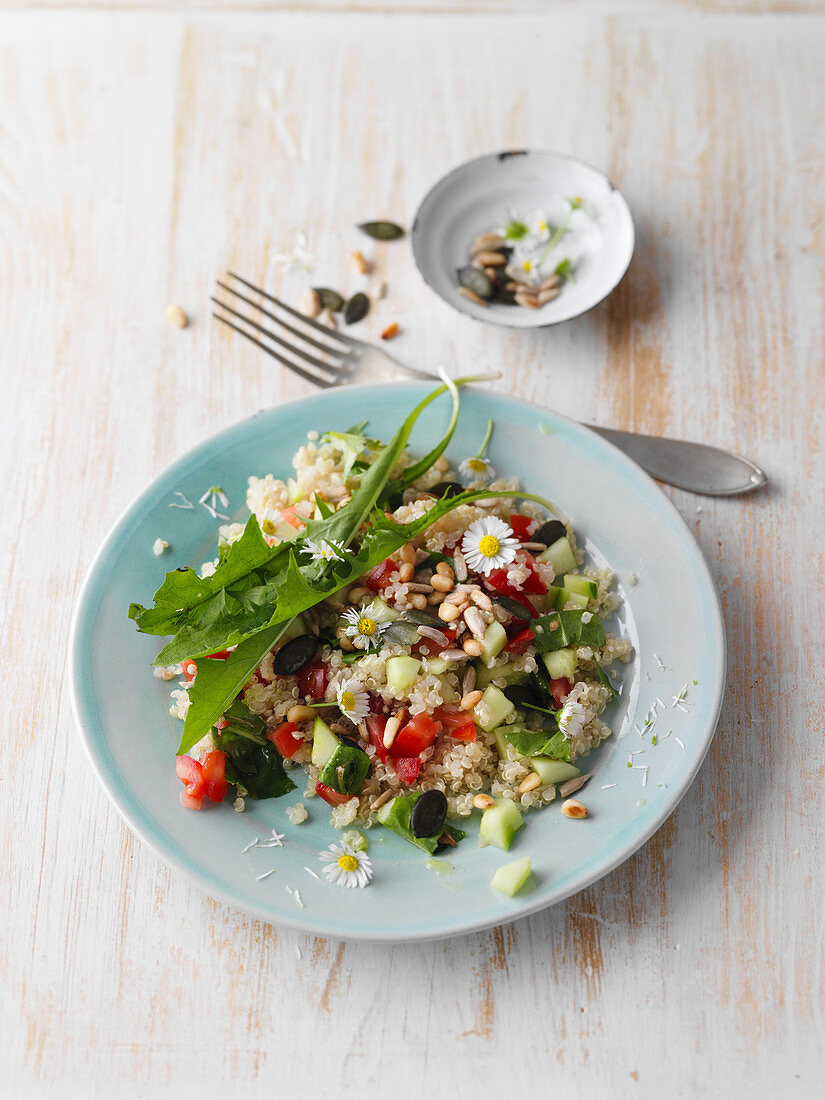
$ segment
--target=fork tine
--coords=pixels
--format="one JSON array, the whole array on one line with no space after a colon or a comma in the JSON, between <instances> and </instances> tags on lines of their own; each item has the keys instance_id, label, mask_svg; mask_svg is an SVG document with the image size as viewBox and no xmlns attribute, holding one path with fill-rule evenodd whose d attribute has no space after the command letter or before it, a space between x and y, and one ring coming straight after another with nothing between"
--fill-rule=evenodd
<instances>
[{"instance_id":1,"label":"fork tine","mask_svg":"<svg viewBox=\"0 0 825 1100\"><path fill-rule=\"evenodd\" d=\"M305 380L321 388L330 388L336 386L338 382L315 376L305 371L299 366L287 359L255 337L216 312L212 311L214 317L244 337L274 358L285 367Z\"/></svg>"},{"instance_id":2,"label":"fork tine","mask_svg":"<svg viewBox=\"0 0 825 1100\"><path fill-rule=\"evenodd\" d=\"M262 306L221 281L216 279L217 286L259 311L265 316L295 336L323 352L343 358L349 357L352 353L347 347L333 346L318 341L308 334L294 327ZM321 331L329 337L335 339L336 335L332 330L321 326ZM305 322L310 323L310 319L300 314L299 315Z\"/></svg>"},{"instance_id":3,"label":"fork tine","mask_svg":"<svg viewBox=\"0 0 825 1100\"><path fill-rule=\"evenodd\" d=\"M351 373L349 368L338 363L325 362L316 358L308 352L289 343L257 322L228 306L212 295L210 300L228 313L236 317L294 355L299 359L314 366L319 369L327 371L335 375Z\"/></svg>"},{"instance_id":4,"label":"fork tine","mask_svg":"<svg viewBox=\"0 0 825 1100\"><path fill-rule=\"evenodd\" d=\"M341 341L353 349L363 346L362 342L339 332L332 332L324 326L306 316L267 292L244 279L232 271L226 273L248 288L259 294L320 333L333 339Z\"/></svg>"}]
</instances>

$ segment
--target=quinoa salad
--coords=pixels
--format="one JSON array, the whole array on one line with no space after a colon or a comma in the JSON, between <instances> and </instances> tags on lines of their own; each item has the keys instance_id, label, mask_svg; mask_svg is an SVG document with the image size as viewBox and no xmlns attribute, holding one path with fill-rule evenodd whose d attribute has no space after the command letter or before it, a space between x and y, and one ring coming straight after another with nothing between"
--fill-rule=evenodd
<instances>
[{"instance_id":1,"label":"quinoa salad","mask_svg":"<svg viewBox=\"0 0 825 1100\"><path fill-rule=\"evenodd\" d=\"M173 682L171 713L183 726L175 763L184 808L198 810L226 799L240 811L250 799L278 798L298 788L304 801L288 806L283 819L297 826L311 813L326 812L334 828L348 831L326 860L330 880L362 887L373 877L363 831L378 825L390 829L431 856L462 842L473 814L481 811L479 841L508 849L526 814L574 793L588 780L582 761L612 733L600 717L617 694L617 669L632 656L630 642L607 631L603 622L619 607L610 569L589 567L571 525L548 500L494 470L485 454L496 425L489 423L475 455L460 455L455 468L446 454L459 415L459 382L445 381L407 416L389 443L372 437L368 420L343 432L311 433L292 460L294 469L249 476L246 523L222 523L216 556L198 569L180 567L169 572L149 608L133 603L128 612L140 631L170 638L157 657L155 675ZM422 410L441 397L453 401L449 431L432 451L420 457L409 449L409 437ZM512 895L529 876L529 859L504 867L497 888ZM227 498L214 487L205 506L220 520ZM563 803L568 817L586 816L582 804L573 798Z\"/></svg>"}]
</instances>

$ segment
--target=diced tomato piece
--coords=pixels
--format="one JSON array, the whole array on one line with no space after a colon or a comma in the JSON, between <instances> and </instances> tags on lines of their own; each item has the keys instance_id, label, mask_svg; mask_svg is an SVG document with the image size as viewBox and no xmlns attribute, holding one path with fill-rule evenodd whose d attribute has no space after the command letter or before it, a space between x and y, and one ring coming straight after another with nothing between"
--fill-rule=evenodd
<instances>
[{"instance_id":1,"label":"diced tomato piece","mask_svg":"<svg viewBox=\"0 0 825 1100\"><path fill-rule=\"evenodd\" d=\"M528 611L531 618L536 617L536 610L523 590L516 589L508 580L506 569L495 569L488 574L487 579L489 586L499 593L517 601Z\"/></svg>"},{"instance_id":2,"label":"diced tomato piece","mask_svg":"<svg viewBox=\"0 0 825 1100\"><path fill-rule=\"evenodd\" d=\"M294 508L289 507L280 510L280 513L285 522L291 526L299 530L303 529L306 525L305 520L298 516Z\"/></svg>"},{"instance_id":3,"label":"diced tomato piece","mask_svg":"<svg viewBox=\"0 0 825 1100\"><path fill-rule=\"evenodd\" d=\"M185 659L182 663L182 670L184 678L187 683L191 683L195 678L197 671L197 665L195 661L191 659Z\"/></svg>"},{"instance_id":4,"label":"diced tomato piece","mask_svg":"<svg viewBox=\"0 0 825 1100\"><path fill-rule=\"evenodd\" d=\"M208 659L222 660L226 660L230 656L232 651L228 650L223 650L215 653L206 655Z\"/></svg>"},{"instance_id":5,"label":"diced tomato piece","mask_svg":"<svg viewBox=\"0 0 825 1100\"><path fill-rule=\"evenodd\" d=\"M411 785L415 780L419 773L421 765L420 757L415 756L411 757L402 757L393 759L393 766L400 780L407 785Z\"/></svg>"},{"instance_id":6,"label":"diced tomato piece","mask_svg":"<svg viewBox=\"0 0 825 1100\"><path fill-rule=\"evenodd\" d=\"M388 557L380 564L366 574L363 579L363 583L372 590L377 592L390 583L389 580L390 575L398 570L398 564Z\"/></svg>"},{"instance_id":7,"label":"diced tomato piece","mask_svg":"<svg viewBox=\"0 0 825 1100\"><path fill-rule=\"evenodd\" d=\"M383 699L379 693L370 691L368 693L369 709L372 714L383 714L385 705Z\"/></svg>"},{"instance_id":8,"label":"diced tomato piece","mask_svg":"<svg viewBox=\"0 0 825 1100\"><path fill-rule=\"evenodd\" d=\"M475 722L470 718L461 726L450 730L450 736L455 739L467 742L472 742L476 741L477 737Z\"/></svg>"},{"instance_id":9,"label":"diced tomato piece","mask_svg":"<svg viewBox=\"0 0 825 1100\"><path fill-rule=\"evenodd\" d=\"M519 654L523 654L535 637L534 631L528 627L522 630L511 639L505 647L504 652Z\"/></svg>"},{"instance_id":10,"label":"diced tomato piece","mask_svg":"<svg viewBox=\"0 0 825 1100\"><path fill-rule=\"evenodd\" d=\"M380 714L370 714L365 719L367 730L371 741L381 762L385 764L387 756L387 751L383 744L383 737L387 719L386 715Z\"/></svg>"},{"instance_id":11,"label":"diced tomato piece","mask_svg":"<svg viewBox=\"0 0 825 1100\"><path fill-rule=\"evenodd\" d=\"M510 525L516 538L523 542L530 541L531 537L537 529L539 525L537 521L527 516L516 514L510 515Z\"/></svg>"},{"instance_id":12,"label":"diced tomato piece","mask_svg":"<svg viewBox=\"0 0 825 1100\"><path fill-rule=\"evenodd\" d=\"M524 552L527 566L530 570L530 576L523 582L522 591L532 594L544 595L547 591L547 587L537 569L535 560L531 554Z\"/></svg>"},{"instance_id":13,"label":"diced tomato piece","mask_svg":"<svg viewBox=\"0 0 825 1100\"><path fill-rule=\"evenodd\" d=\"M350 800L354 796L340 793L318 781L315 787L316 792L324 801L333 806L342 804Z\"/></svg>"},{"instance_id":14,"label":"diced tomato piece","mask_svg":"<svg viewBox=\"0 0 825 1100\"><path fill-rule=\"evenodd\" d=\"M551 679L549 685L550 691L557 706L561 707L572 690L573 684L568 678L560 678L558 679Z\"/></svg>"},{"instance_id":15,"label":"diced tomato piece","mask_svg":"<svg viewBox=\"0 0 825 1100\"><path fill-rule=\"evenodd\" d=\"M425 656L435 656L447 649L454 648L456 634L454 629L446 628L446 624L442 631L447 639L447 643L442 643L434 639L428 638L422 638L421 642L413 644L412 651L418 655L422 655L422 648L426 650Z\"/></svg>"},{"instance_id":16,"label":"diced tomato piece","mask_svg":"<svg viewBox=\"0 0 825 1100\"><path fill-rule=\"evenodd\" d=\"M203 774L205 783L204 793L207 798L214 802L221 802L225 796L228 786L225 775L226 752L215 750L205 754L202 761Z\"/></svg>"},{"instance_id":17,"label":"diced tomato piece","mask_svg":"<svg viewBox=\"0 0 825 1100\"><path fill-rule=\"evenodd\" d=\"M411 757L416 755L433 744L439 732L439 727L425 711L413 716L399 731L389 751L390 757Z\"/></svg>"},{"instance_id":18,"label":"diced tomato piece","mask_svg":"<svg viewBox=\"0 0 825 1100\"><path fill-rule=\"evenodd\" d=\"M303 744L303 740L300 736L296 736L297 727L294 723L284 722L275 729L269 732L268 738L282 756L291 759Z\"/></svg>"},{"instance_id":19,"label":"diced tomato piece","mask_svg":"<svg viewBox=\"0 0 825 1100\"><path fill-rule=\"evenodd\" d=\"M432 717L435 722L438 723L448 730L459 728L466 724L468 719L468 712L464 711L455 711L444 708L432 711Z\"/></svg>"},{"instance_id":20,"label":"diced tomato piece","mask_svg":"<svg viewBox=\"0 0 825 1100\"><path fill-rule=\"evenodd\" d=\"M309 696L314 700L324 699L329 679L329 674L327 666L319 662L315 662L308 665L297 673L297 682L300 693L304 696Z\"/></svg>"},{"instance_id":21,"label":"diced tomato piece","mask_svg":"<svg viewBox=\"0 0 825 1100\"><path fill-rule=\"evenodd\" d=\"M185 789L181 794L181 804L190 809L199 809L205 793L205 779L202 765L196 760L187 755L176 756L176 773L183 783Z\"/></svg>"}]
</instances>

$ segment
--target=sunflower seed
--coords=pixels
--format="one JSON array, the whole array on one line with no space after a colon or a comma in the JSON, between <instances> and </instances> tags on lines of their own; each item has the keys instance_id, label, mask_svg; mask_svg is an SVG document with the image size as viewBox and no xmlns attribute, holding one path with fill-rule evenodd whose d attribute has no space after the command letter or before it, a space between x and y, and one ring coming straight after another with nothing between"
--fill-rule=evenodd
<instances>
[{"instance_id":1,"label":"sunflower seed","mask_svg":"<svg viewBox=\"0 0 825 1100\"><path fill-rule=\"evenodd\" d=\"M486 266L495 267L506 265L506 258L501 252L483 251L477 254L476 258Z\"/></svg>"},{"instance_id":2,"label":"sunflower seed","mask_svg":"<svg viewBox=\"0 0 825 1100\"><path fill-rule=\"evenodd\" d=\"M461 649L447 649L442 651L439 655L442 659L448 662L454 662L467 660L470 658L470 654Z\"/></svg>"},{"instance_id":3,"label":"sunflower seed","mask_svg":"<svg viewBox=\"0 0 825 1100\"><path fill-rule=\"evenodd\" d=\"M450 640L445 633L440 630L424 625L417 626L417 631L420 636L436 642L442 646L447 646Z\"/></svg>"},{"instance_id":4,"label":"sunflower seed","mask_svg":"<svg viewBox=\"0 0 825 1100\"><path fill-rule=\"evenodd\" d=\"M555 287L544 290L540 290L538 296L538 303L542 305L555 299L561 292L561 288L557 286Z\"/></svg>"},{"instance_id":5,"label":"sunflower seed","mask_svg":"<svg viewBox=\"0 0 825 1100\"><path fill-rule=\"evenodd\" d=\"M489 301L474 292L466 287L461 286L458 288L460 294L469 300L477 304L485 307L489 307Z\"/></svg>"},{"instance_id":6,"label":"sunflower seed","mask_svg":"<svg viewBox=\"0 0 825 1100\"><path fill-rule=\"evenodd\" d=\"M496 250L505 244L503 240L498 234L492 232L479 235L473 242L470 249L470 254L473 255L483 251Z\"/></svg>"},{"instance_id":7,"label":"sunflower seed","mask_svg":"<svg viewBox=\"0 0 825 1100\"><path fill-rule=\"evenodd\" d=\"M465 559L461 551L457 550L453 553L453 558L456 580L460 582L466 580L468 575L468 571Z\"/></svg>"},{"instance_id":8,"label":"sunflower seed","mask_svg":"<svg viewBox=\"0 0 825 1100\"><path fill-rule=\"evenodd\" d=\"M350 261L354 269L361 274L366 274L369 270L369 266L368 262L360 250L355 250L350 253Z\"/></svg>"},{"instance_id":9,"label":"sunflower seed","mask_svg":"<svg viewBox=\"0 0 825 1100\"><path fill-rule=\"evenodd\" d=\"M396 224L388 221L374 221L359 224L358 228L363 232L372 238L378 240L392 240L400 238L404 235L404 230Z\"/></svg>"},{"instance_id":10,"label":"sunflower seed","mask_svg":"<svg viewBox=\"0 0 825 1100\"><path fill-rule=\"evenodd\" d=\"M541 308L541 304L536 296L527 292L523 291L515 294L515 300L518 305L529 308L536 309Z\"/></svg>"},{"instance_id":11,"label":"sunflower seed","mask_svg":"<svg viewBox=\"0 0 825 1100\"><path fill-rule=\"evenodd\" d=\"M322 307L322 303L319 295L314 288L308 287L303 291L300 299L298 308L301 313L306 316L312 318L316 318L320 314Z\"/></svg>"},{"instance_id":12,"label":"sunflower seed","mask_svg":"<svg viewBox=\"0 0 825 1100\"><path fill-rule=\"evenodd\" d=\"M321 307L332 312L339 312L344 308L345 302L344 298L336 291L332 289L323 287L315 287L314 290L320 300Z\"/></svg>"},{"instance_id":13,"label":"sunflower seed","mask_svg":"<svg viewBox=\"0 0 825 1100\"><path fill-rule=\"evenodd\" d=\"M356 323L363 319L367 314L369 310L369 300L365 293L359 292L350 298L345 307L344 316L345 324L350 325Z\"/></svg>"},{"instance_id":14,"label":"sunflower seed","mask_svg":"<svg viewBox=\"0 0 825 1100\"><path fill-rule=\"evenodd\" d=\"M188 327L189 321L185 312L179 304L174 303L167 306L164 312L166 318L174 327L183 328Z\"/></svg>"},{"instance_id":15,"label":"sunflower seed","mask_svg":"<svg viewBox=\"0 0 825 1100\"><path fill-rule=\"evenodd\" d=\"M466 609L464 615L464 619L474 636L479 639L483 638L485 634L487 625L478 609L474 607Z\"/></svg>"},{"instance_id":16,"label":"sunflower seed","mask_svg":"<svg viewBox=\"0 0 825 1100\"><path fill-rule=\"evenodd\" d=\"M471 266L458 269L457 274L457 279L461 288L468 290L482 299L488 300L492 297L494 290L493 283L483 272Z\"/></svg>"},{"instance_id":17,"label":"sunflower seed","mask_svg":"<svg viewBox=\"0 0 825 1100\"><path fill-rule=\"evenodd\" d=\"M561 277L556 273L554 272L545 278L541 283L538 288L540 292L560 286L561 282Z\"/></svg>"}]
</instances>

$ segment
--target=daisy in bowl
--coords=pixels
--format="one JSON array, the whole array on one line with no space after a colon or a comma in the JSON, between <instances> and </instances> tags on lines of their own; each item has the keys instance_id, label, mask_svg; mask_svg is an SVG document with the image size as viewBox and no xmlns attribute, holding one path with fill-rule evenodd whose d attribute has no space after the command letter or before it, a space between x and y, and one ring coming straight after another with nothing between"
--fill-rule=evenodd
<instances>
[{"instance_id":1,"label":"daisy in bowl","mask_svg":"<svg viewBox=\"0 0 825 1100\"><path fill-rule=\"evenodd\" d=\"M337 690L336 697L337 704L343 715L356 724L362 721L369 713L369 701L368 694L364 689L362 684L355 677L349 677L340 684Z\"/></svg>"},{"instance_id":2,"label":"daisy in bowl","mask_svg":"<svg viewBox=\"0 0 825 1100\"><path fill-rule=\"evenodd\" d=\"M342 886L363 888L372 881L373 873L371 861L366 852L354 848L345 842L340 845L331 844L328 850L320 853L320 861L324 864L323 872L329 881Z\"/></svg>"},{"instance_id":3,"label":"daisy in bowl","mask_svg":"<svg viewBox=\"0 0 825 1100\"><path fill-rule=\"evenodd\" d=\"M472 571L486 575L513 562L520 544L510 526L497 517L489 516L475 521L467 528L462 539L461 549L468 566Z\"/></svg>"},{"instance_id":4,"label":"daisy in bowl","mask_svg":"<svg viewBox=\"0 0 825 1100\"><path fill-rule=\"evenodd\" d=\"M330 541L322 539L319 543L307 538L302 549L302 553L310 555L312 560L325 562L333 560L341 560L342 556L342 551L340 547Z\"/></svg>"},{"instance_id":5,"label":"daisy in bowl","mask_svg":"<svg viewBox=\"0 0 825 1100\"><path fill-rule=\"evenodd\" d=\"M382 630L389 620L390 616L386 607L373 600L368 606L360 608L353 607L344 612L343 617L346 623L345 633L352 641L356 648L367 650L374 646L378 648Z\"/></svg>"},{"instance_id":6,"label":"daisy in bowl","mask_svg":"<svg viewBox=\"0 0 825 1100\"><path fill-rule=\"evenodd\" d=\"M472 481L488 479L495 476L495 471L490 460L483 456L490 440L493 428L493 421L489 419L485 437L477 454L462 461L459 466L459 473L464 477Z\"/></svg>"}]
</instances>

